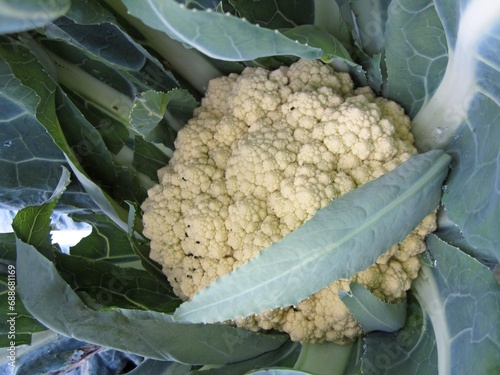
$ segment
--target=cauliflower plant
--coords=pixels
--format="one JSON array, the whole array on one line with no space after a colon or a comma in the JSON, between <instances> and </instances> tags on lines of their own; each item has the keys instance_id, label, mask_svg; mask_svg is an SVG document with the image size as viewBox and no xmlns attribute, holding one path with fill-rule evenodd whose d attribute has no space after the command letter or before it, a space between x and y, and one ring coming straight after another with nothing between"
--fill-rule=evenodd
<instances>
[{"instance_id":1,"label":"cauliflower plant","mask_svg":"<svg viewBox=\"0 0 500 375\"><path fill-rule=\"evenodd\" d=\"M260 68L247 68L239 75L233 74L210 81L205 97L191 120L179 133L175 144L176 150L168 165L158 171L160 183L149 190L147 201L143 203L145 234L151 241L151 258L159 262L178 296L187 300L199 290L253 258L264 248L296 229L334 199L388 172L415 154L409 119L395 102L375 96L369 87L355 88L349 74L336 72L319 61L300 60L292 65L271 71ZM265 312L259 315L238 319L232 323L248 329L275 329L288 332L293 340L304 342L332 341L342 343L353 341L363 330L338 297L339 289L348 290L349 280L338 280L297 305ZM425 250L424 237L435 228L435 218L431 214L401 243L393 246L370 267L352 277L382 299L393 302L403 299L420 267L418 255Z\"/></svg>"}]
</instances>

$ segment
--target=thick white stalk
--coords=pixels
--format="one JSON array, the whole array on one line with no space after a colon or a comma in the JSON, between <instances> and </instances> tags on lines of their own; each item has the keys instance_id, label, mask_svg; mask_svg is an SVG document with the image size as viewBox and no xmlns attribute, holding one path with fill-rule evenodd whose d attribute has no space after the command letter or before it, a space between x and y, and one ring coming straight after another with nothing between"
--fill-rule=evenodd
<instances>
[{"instance_id":1,"label":"thick white stalk","mask_svg":"<svg viewBox=\"0 0 500 375\"><path fill-rule=\"evenodd\" d=\"M50 52L48 53L55 63L57 70L57 74L59 82L75 93L88 100L94 105L107 114L121 122L128 122L128 118L133 105L132 99L128 96L109 86L93 76L87 73L75 65Z\"/></svg>"},{"instance_id":2,"label":"thick white stalk","mask_svg":"<svg viewBox=\"0 0 500 375\"><path fill-rule=\"evenodd\" d=\"M467 8L462 11L454 51L450 46L448 65L442 81L435 93L425 104L413 120L412 131L415 137L417 147L422 153L431 149L444 149L454 136L467 117L467 112L477 90L477 54L476 50L481 40L490 30L492 26L500 20L500 1L482 0L472 0Z\"/></svg>"},{"instance_id":3,"label":"thick white stalk","mask_svg":"<svg viewBox=\"0 0 500 375\"><path fill-rule=\"evenodd\" d=\"M429 314L435 334L438 357L438 375L450 375L451 352L450 351L452 339L451 334L448 328L449 326L441 294L433 276L431 266L424 264L421 269L419 276L414 282L413 287L416 292L415 295L422 308Z\"/></svg>"}]
</instances>

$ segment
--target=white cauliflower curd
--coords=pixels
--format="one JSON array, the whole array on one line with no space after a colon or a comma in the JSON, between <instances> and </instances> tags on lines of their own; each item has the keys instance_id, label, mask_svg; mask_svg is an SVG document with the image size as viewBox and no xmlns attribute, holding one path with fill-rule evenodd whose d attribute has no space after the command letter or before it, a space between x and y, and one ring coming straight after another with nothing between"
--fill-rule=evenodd
<instances>
[{"instance_id":1,"label":"white cauliflower curd","mask_svg":"<svg viewBox=\"0 0 500 375\"><path fill-rule=\"evenodd\" d=\"M178 296L187 300L197 291L256 256L264 248L296 229L334 199L390 171L416 153L410 131L410 121L400 106L389 100L378 97L367 87L355 88L350 76L318 61L300 60L292 65L271 71L260 68L246 68L240 75L234 74L212 80L200 107L195 110L194 116L178 134L174 155L167 166L159 170L160 183L149 190L147 201L143 203L145 234L151 241L151 258L159 262ZM259 315L236 320L234 324L249 329L276 329L289 333L292 340L306 342L333 341L339 343L350 342L363 333L362 329L338 297L339 289L348 290L349 280L338 280L294 307L269 311ZM350 278L365 286L380 298L392 302L403 299L420 267L418 255L425 250L424 237L435 228L434 215L430 215L402 242L393 246L370 267Z\"/></svg>"}]
</instances>

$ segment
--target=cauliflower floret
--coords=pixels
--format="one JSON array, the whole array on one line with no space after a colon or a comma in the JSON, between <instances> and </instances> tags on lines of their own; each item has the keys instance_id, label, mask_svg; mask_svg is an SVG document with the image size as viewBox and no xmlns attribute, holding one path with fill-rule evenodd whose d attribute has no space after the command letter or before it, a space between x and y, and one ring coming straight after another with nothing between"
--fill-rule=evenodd
<instances>
[{"instance_id":1,"label":"cauliflower floret","mask_svg":"<svg viewBox=\"0 0 500 375\"><path fill-rule=\"evenodd\" d=\"M232 271L257 255L259 251L296 229L334 199L390 171L416 153L408 117L396 103L376 96L369 87L355 89L349 74L335 72L331 67L318 61L300 60L289 67L283 67L271 72L261 68L247 68L239 75L233 74L210 81L205 97L187 125L179 131L175 144L176 150L168 165L157 172L161 183L149 190L147 200L143 203L145 234L151 240L151 258L160 263L176 294L186 300L219 277ZM348 290L349 281L357 281L386 301L401 301L420 267L418 255L425 250L424 237L435 228L435 215L429 215L405 240L389 249L371 266L347 280L338 280L295 306L272 310L253 316L237 319L232 323L250 330L273 329L288 332L293 340L305 342L334 341L340 343L350 342L362 333L362 329L338 296L339 290Z\"/></svg>"}]
</instances>

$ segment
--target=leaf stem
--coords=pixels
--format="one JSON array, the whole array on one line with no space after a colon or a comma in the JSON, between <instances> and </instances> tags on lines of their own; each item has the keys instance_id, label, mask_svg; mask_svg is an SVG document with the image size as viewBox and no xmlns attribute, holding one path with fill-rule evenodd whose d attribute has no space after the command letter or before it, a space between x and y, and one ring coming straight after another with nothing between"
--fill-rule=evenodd
<instances>
[{"instance_id":1,"label":"leaf stem","mask_svg":"<svg viewBox=\"0 0 500 375\"><path fill-rule=\"evenodd\" d=\"M478 63L477 48L480 44L481 39L485 37L498 20L500 13L500 2L492 2L488 0L475 0L469 2L468 7L461 13L460 22L455 40L447 33L449 49L449 58L447 67L441 83L436 91L417 114L412 123L412 132L415 137L417 147L422 153L431 149L444 149L454 136L467 117L467 112L478 89L477 65Z\"/></svg>"}]
</instances>

